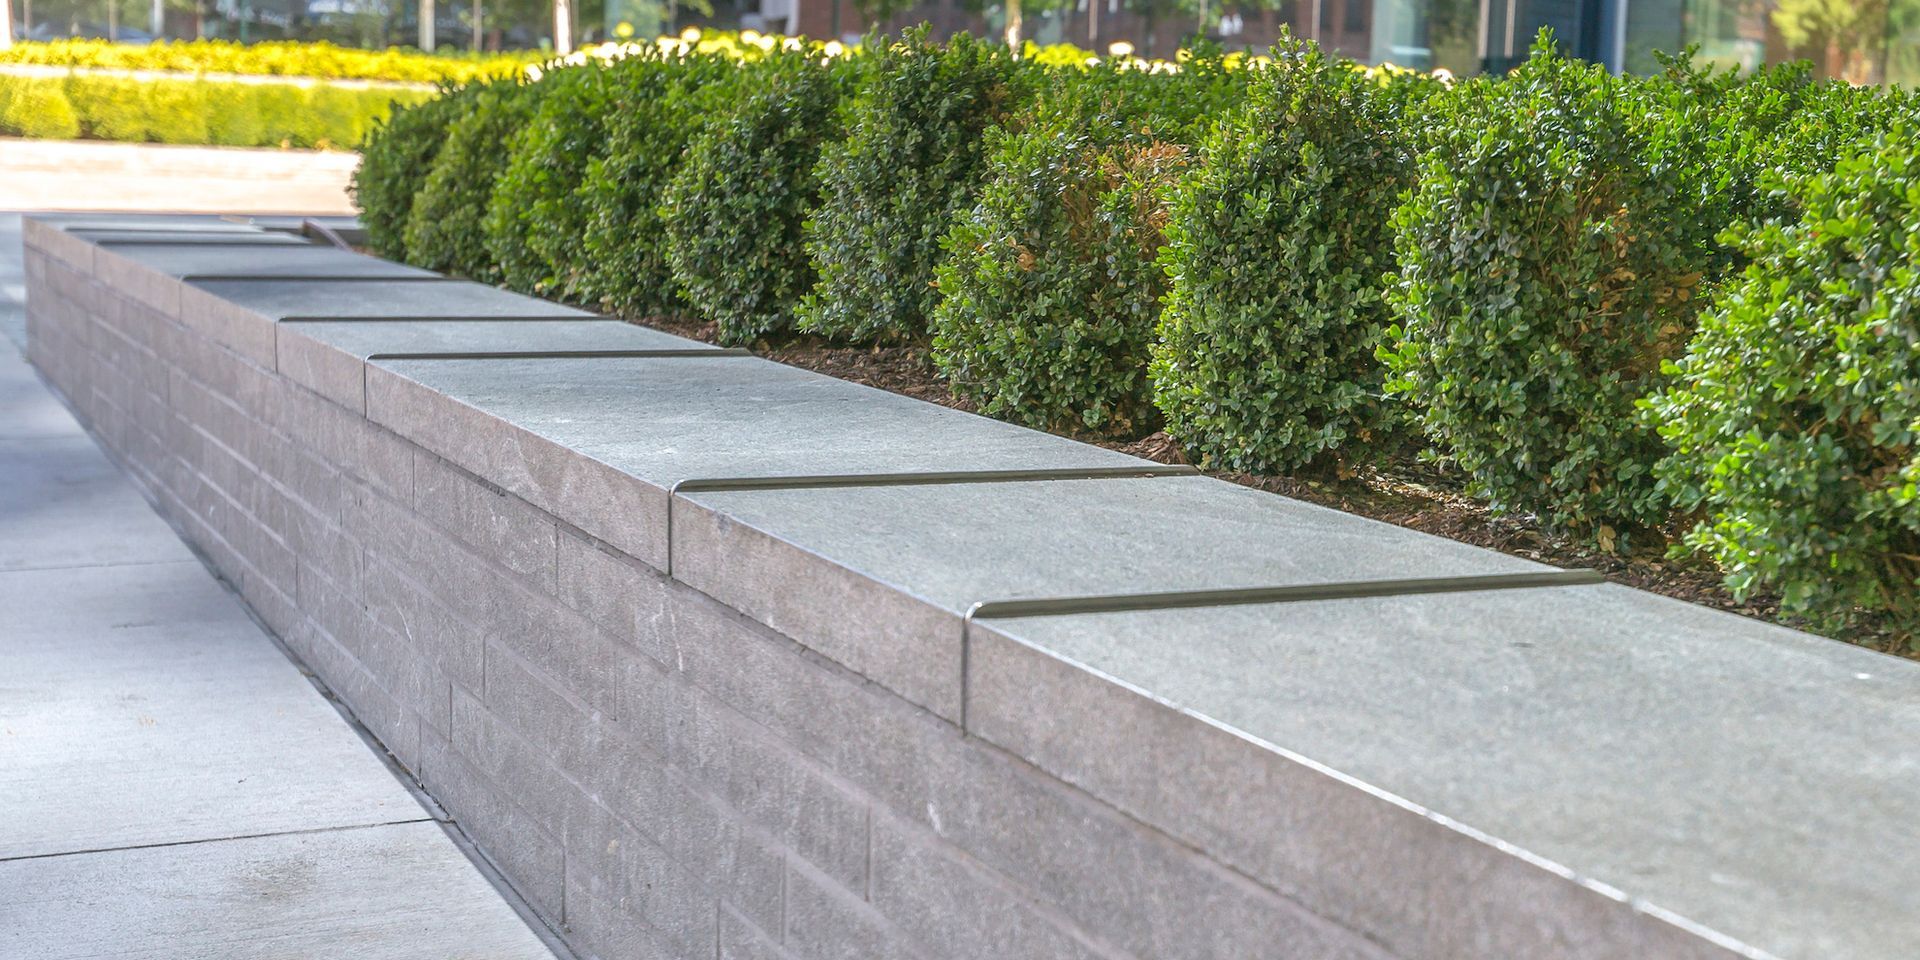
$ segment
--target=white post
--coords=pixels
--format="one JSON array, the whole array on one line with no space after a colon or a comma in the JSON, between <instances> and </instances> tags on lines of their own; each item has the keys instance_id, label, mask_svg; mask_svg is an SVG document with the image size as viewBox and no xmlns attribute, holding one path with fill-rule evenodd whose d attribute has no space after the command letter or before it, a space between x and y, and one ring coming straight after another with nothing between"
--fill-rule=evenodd
<instances>
[{"instance_id":1,"label":"white post","mask_svg":"<svg viewBox=\"0 0 1920 960\"><path fill-rule=\"evenodd\" d=\"M1017 57L1022 52L1021 37L1023 22L1021 0L1005 0L1006 21L1004 39L1011 52Z\"/></svg>"},{"instance_id":2,"label":"white post","mask_svg":"<svg viewBox=\"0 0 1920 960\"><path fill-rule=\"evenodd\" d=\"M0 50L9 49L13 43L13 22L11 0L0 0Z\"/></svg>"},{"instance_id":3,"label":"white post","mask_svg":"<svg viewBox=\"0 0 1920 960\"><path fill-rule=\"evenodd\" d=\"M433 52L436 46L434 17L435 13L434 0L419 0L418 9L419 22L418 31L418 47L424 52Z\"/></svg>"},{"instance_id":4,"label":"white post","mask_svg":"<svg viewBox=\"0 0 1920 960\"><path fill-rule=\"evenodd\" d=\"M475 52L480 51L483 43L483 19L484 9L482 0L472 0L472 29L471 50Z\"/></svg>"},{"instance_id":5,"label":"white post","mask_svg":"<svg viewBox=\"0 0 1920 960\"><path fill-rule=\"evenodd\" d=\"M554 20L554 46L556 54L563 56L572 53L572 17L570 0L554 0L553 14Z\"/></svg>"},{"instance_id":6,"label":"white post","mask_svg":"<svg viewBox=\"0 0 1920 960\"><path fill-rule=\"evenodd\" d=\"M156 40L164 39L165 30L164 13L164 0L152 0L150 14L150 32Z\"/></svg>"}]
</instances>

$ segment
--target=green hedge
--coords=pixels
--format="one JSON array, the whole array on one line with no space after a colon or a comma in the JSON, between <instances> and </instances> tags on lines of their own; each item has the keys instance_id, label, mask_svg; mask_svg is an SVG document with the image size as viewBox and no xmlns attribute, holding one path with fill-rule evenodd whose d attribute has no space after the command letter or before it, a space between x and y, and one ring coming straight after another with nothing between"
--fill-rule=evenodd
<instances>
[{"instance_id":1,"label":"green hedge","mask_svg":"<svg viewBox=\"0 0 1920 960\"><path fill-rule=\"evenodd\" d=\"M470 109L468 100L480 87L445 91L442 96L416 104L399 106L371 131L362 151L362 160L352 176L350 192L361 213L371 249L381 256L397 259L406 258L405 231L415 203L445 142L448 129Z\"/></svg>"},{"instance_id":2,"label":"green hedge","mask_svg":"<svg viewBox=\"0 0 1920 960\"><path fill-rule=\"evenodd\" d=\"M1283 47L1272 66L1255 72L1247 107L1224 120L1202 146L1203 158L1172 190L1168 243L1161 262L1172 280L1153 353L1154 399L1166 416L1168 432L1204 465L1233 470L1271 472L1297 468L1337 451L1363 459L1378 459L1387 421L1376 347L1388 321L1383 278L1392 258L1391 216L1401 193L1413 185L1412 141L1404 108L1414 81L1370 79L1304 43Z\"/></svg>"},{"instance_id":3,"label":"green hedge","mask_svg":"<svg viewBox=\"0 0 1920 960\"><path fill-rule=\"evenodd\" d=\"M1130 436L1153 430L1161 418L1153 405L1146 361L1167 276L1156 261L1166 217L1164 190L1189 165L1189 145L1208 119L1229 111L1244 93L1243 72L1227 70L1217 54L1195 57L1172 79L1113 64L1053 76L1027 109L989 139L987 173L975 207L960 218L945 241L946 260L939 270L931 356L957 392L970 397L989 415L1042 428Z\"/></svg>"},{"instance_id":4,"label":"green hedge","mask_svg":"<svg viewBox=\"0 0 1920 960\"><path fill-rule=\"evenodd\" d=\"M1650 471L1663 452L1659 439L1634 417L1634 402L1659 384L1660 365L1685 346L1712 251L1698 237L1699 202L1683 177L1653 167L1650 131L1659 120L1639 82L1610 76L1603 67L1566 60L1541 43L1530 59L1505 78L1472 78L1431 103L1432 142L1421 161L1418 186L1394 217L1400 277L1389 293L1399 323L1382 355L1391 371L1390 389L1409 402L1413 417L1436 447L1464 470L1473 491L1503 510L1538 513L1547 524L1610 543L1619 528L1657 526L1666 513Z\"/></svg>"},{"instance_id":5,"label":"green hedge","mask_svg":"<svg viewBox=\"0 0 1920 960\"><path fill-rule=\"evenodd\" d=\"M1606 550L1634 548L1691 525L1688 542L1721 564L1735 590L1780 589L1789 611L1819 625L1912 638L1915 590L1915 302L1914 97L1817 81L1801 66L1736 77L1671 62L1659 77L1620 77L1558 56L1546 40L1513 74L1443 84L1402 70L1371 70L1289 43L1266 59L1186 54L1178 68L1059 55L1018 61L977 40L934 45L918 33L845 57L775 44L653 51L612 65L549 70L537 82L472 85L378 125L355 186L377 249L400 245L410 261L647 316L678 314L712 323L727 344L801 336L922 345L954 389L994 416L1068 432L1125 440L1163 426L1200 464L1263 474L1370 462L1390 471L1408 465L1418 436L1440 468L1499 511L1528 514ZM0 117L33 115L62 128L59 113L0 104Z\"/></svg>"},{"instance_id":6,"label":"green hedge","mask_svg":"<svg viewBox=\"0 0 1920 960\"><path fill-rule=\"evenodd\" d=\"M525 123L506 144L506 160L487 202L483 225L487 250L507 285L551 296L573 295L578 272L585 264L583 235L588 216L575 197L590 165L603 146L615 96L612 70L594 62L558 72L538 86L542 92Z\"/></svg>"},{"instance_id":7,"label":"green hedge","mask_svg":"<svg viewBox=\"0 0 1920 960\"><path fill-rule=\"evenodd\" d=\"M428 268L490 282L501 274L488 249L485 221L497 177L505 170L509 155L502 146L511 143L534 109L539 96L554 88L550 85L530 85L511 79L483 83L464 99L468 109L445 129L445 139L412 205L403 236L407 260Z\"/></svg>"},{"instance_id":8,"label":"green hedge","mask_svg":"<svg viewBox=\"0 0 1920 960\"><path fill-rule=\"evenodd\" d=\"M103 75L75 74L64 77L23 77L0 74L0 99L11 106L0 112L0 133L12 136L227 146L350 149L361 142L396 105L429 100L431 92L388 88L346 88L323 85L221 82L192 79L137 80Z\"/></svg>"},{"instance_id":9,"label":"green hedge","mask_svg":"<svg viewBox=\"0 0 1920 960\"><path fill-rule=\"evenodd\" d=\"M82 124L72 102L66 94L64 81L56 79L25 79L0 77L0 134L38 139L72 139L80 136Z\"/></svg>"},{"instance_id":10,"label":"green hedge","mask_svg":"<svg viewBox=\"0 0 1920 960\"><path fill-rule=\"evenodd\" d=\"M818 279L802 242L803 224L820 203L821 179L816 173L821 150L842 132L839 104L856 79L857 63L794 52L777 54L739 68L735 99L689 147L664 196L662 215L667 227L667 255L675 282L694 309L717 324L722 343L738 344L793 327L799 301Z\"/></svg>"},{"instance_id":11,"label":"green hedge","mask_svg":"<svg viewBox=\"0 0 1920 960\"><path fill-rule=\"evenodd\" d=\"M827 146L819 172L824 202L806 223L806 246L820 274L818 287L801 308L803 329L850 341L913 337L924 332L938 295L933 284L942 239L959 213L970 207L985 171L985 135L1021 103L1023 71L1003 46L961 35L943 46L929 42L924 26L880 47L848 108L847 137Z\"/></svg>"},{"instance_id":12,"label":"green hedge","mask_svg":"<svg viewBox=\"0 0 1920 960\"><path fill-rule=\"evenodd\" d=\"M271 41L247 44L223 40L164 41L142 45L78 39L43 42L18 42L9 50L0 50L0 63L101 69L286 76L422 83L463 82L514 75L549 55L531 51L481 55L459 54L429 54L402 48L375 51L343 47L324 42Z\"/></svg>"},{"instance_id":13,"label":"green hedge","mask_svg":"<svg viewBox=\"0 0 1920 960\"><path fill-rule=\"evenodd\" d=\"M575 214L585 219L579 238L583 248L575 269L563 275L563 289L574 297L637 316L672 315L688 309L668 259L669 229L661 211L667 191L688 145L738 92L736 67L721 55L637 58L621 63L611 79L621 106L605 120L605 141L588 159L584 180L574 195Z\"/></svg>"},{"instance_id":14,"label":"green hedge","mask_svg":"<svg viewBox=\"0 0 1920 960\"><path fill-rule=\"evenodd\" d=\"M1768 586L1780 590L1787 610L1831 629L1882 616L1893 647L1920 652L1920 312L1920 124L1900 123L1878 143L1828 173L1772 178L1779 194L1801 210L1797 219L1738 227L1725 235L1752 263L1715 298L1684 358L1668 367L1675 385L1646 404L1674 452L1658 467L1661 480L1683 508L1703 515L1686 540L1719 561L1737 594Z\"/></svg>"}]
</instances>

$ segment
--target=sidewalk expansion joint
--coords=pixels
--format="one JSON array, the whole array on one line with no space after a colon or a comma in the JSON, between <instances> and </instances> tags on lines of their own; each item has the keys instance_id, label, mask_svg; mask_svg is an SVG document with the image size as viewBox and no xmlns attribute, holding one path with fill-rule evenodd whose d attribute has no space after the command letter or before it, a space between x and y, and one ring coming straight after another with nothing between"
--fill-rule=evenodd
<instances>
[{"instance_id":1,"label":"sidewalk expansion joint","mask_svg":"<svg viewBox=\"0 0 1920 960\"><path fill-rule=\"evenodd\" d=\"M424 816L399 820L253 833L150 843L80 849L6 857L0 857L0 863L137 850L159 849L271 837L313 835L419 823L438 823L431 816Z\"/></svg>"}]
</instances>

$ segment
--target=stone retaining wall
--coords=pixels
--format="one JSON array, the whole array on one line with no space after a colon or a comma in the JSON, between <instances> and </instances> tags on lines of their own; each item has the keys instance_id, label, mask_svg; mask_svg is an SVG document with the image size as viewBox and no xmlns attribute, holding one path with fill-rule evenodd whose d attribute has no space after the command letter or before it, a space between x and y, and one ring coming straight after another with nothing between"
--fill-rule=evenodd
<instances>
[{"instance_id":1,"label":"stone retaining wall","mask_svg":"<svg viewBox=\"0 0 1920 960\"><path fill-rule=\"evenodd\" d=\"M542 916L585 956L701 958L1900 958L1920 939L1920 665L1569 574L423 271L226 227L73 219L28 223L30 357L181 530L461 825Z\"/></svg>"}]
</instances>

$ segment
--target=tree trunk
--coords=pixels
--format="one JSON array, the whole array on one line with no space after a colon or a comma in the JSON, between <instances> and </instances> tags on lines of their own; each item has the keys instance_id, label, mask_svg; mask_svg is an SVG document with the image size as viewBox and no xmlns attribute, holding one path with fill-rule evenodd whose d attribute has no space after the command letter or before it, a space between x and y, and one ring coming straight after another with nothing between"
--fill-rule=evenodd
<instances>
[{"instance_id":1,"label":"tree trunk","mask_svg":"<svg viewBox=\"0 0 1920 960\"><path fill-rule=\"evenodd\" d=\"M107 0L107 39L111 42L118 42L118 12L117 8L118 0Z\"/></svg>"},{"instance_id":2,"label":"tree trunk","mask_svg":"<svg viewBox=\"0 0 1920 960\"><path fill-rule=\"evenodd\" d=\"M484 8L482 0L472 0L471 50L476 53L481 50L484 36L483 25Z\"/></svg>"},{"instance_id":3,"label":"tree trunk","mask_svg":"<svg viewBox=\"0 0 1920 960\"><path fill-rule=\"evenodd\" d=\"M1021 33L1023 24L1022 15L1021 0L1005 0L1006 4L1005 8L1006 12L1005 40L1010 50L1017 55L1021 52Z\"/></svg>"},{"instance_id":4,"label":"tree trunk","mask_svg":"<svg viewBox=\"0 0 1920 960\"><path fill-rule=\"evenodd\" d=\"M434 0L419 0L418 9L418 30L417 45L422 51L431 52L436 49L435 24L435 7Z\"/></svg>"},{"instance_id":5,"label":"tree trunk","mask_svg":"<svg viewBox=\"0 0 1920 960\"><path fill-rule=\"evenodd\" d=\"M555 53L563 56L572 53L572 13L570 0L554 0L553 14L554 22L553 36Z\"/></svg>"}]
</instances>

